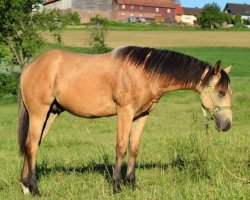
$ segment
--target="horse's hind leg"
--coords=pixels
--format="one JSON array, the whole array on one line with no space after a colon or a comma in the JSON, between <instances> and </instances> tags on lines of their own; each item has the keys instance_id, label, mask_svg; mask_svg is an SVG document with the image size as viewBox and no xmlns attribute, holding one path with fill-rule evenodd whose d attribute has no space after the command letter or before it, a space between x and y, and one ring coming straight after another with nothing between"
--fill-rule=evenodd
<instances>
[{"instance_id":1,"label":"horse's hind leg","mask_svg":"<svg viewBox=\"0 0 250 200\"><path fill-rule=\"evenodd\" d=\"M64 111L64 110L60 104L55 100L54 101L51 106L48 113L47 112L47 116L43 127L42 133L42 137L40 138L39 145L44 138L45 140L45 138L49 132L50 129L55 120L60 114L60 113Z\"/></svg>"},{"instance_id":2,"label":"horse's hind leg","mask_svg":"<svg viewBox=\"0 0 250 200\"><path fill-rule=\"evenodd\" d=\"M44 124L46 120L46 115L49 109L49 106L43 106L43 108L39 114L38 113L34 114L29 112L29 126L28 133L25 144L24 164L23 168L21 181L23 185L23 192L26 193L30 192L34 195L39 195L36 176L36 158L40 139Z\"/></svg>"},{"instance_id":3,"label":"horse's hind leg","mask_svg":"<svg viewBox=\"0 0 250 200\"><path fill-rule=\"evenodd\" d=\"M129 154L128 166L126 176L127 183L133 187L136 187L135 168L136 160L138 152L139 146L139 142L142 131L146 121L148 117L148 115L146 115L139 118L133 122L130 135Z\"/></svg>"},{"instance_id":4,"label":"horse's hind leg","mask_svg":"<svg viewBox=\"0 0 250 200\"><path fill-rule=\"evenodd\" d=\"M48 112L48 114L45 124L44 122L44 126L41 138L40 139L39 144L45 139L48 134L51 127L55 120L58 116L60 114L56 113Z\"/></svg>"}]
</instances>

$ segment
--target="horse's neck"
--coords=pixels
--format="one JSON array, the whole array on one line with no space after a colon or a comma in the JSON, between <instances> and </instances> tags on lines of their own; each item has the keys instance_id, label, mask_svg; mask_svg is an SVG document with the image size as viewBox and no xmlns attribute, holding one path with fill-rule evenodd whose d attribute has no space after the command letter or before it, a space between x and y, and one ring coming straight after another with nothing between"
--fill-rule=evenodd
<instances>
[{"instance_id":1,"label":"horse's neck","mask_svg":"<svg viewBox=\"0 0 250 200\"><path fill-rule=\"evenodd\" d=\"M165 81L160 84L162 84L161 86L162 90L164 93L173 91L182 90L192 90L198 92L199 92L199 85L194 85L190 83L191 84L183 84L176 82L178 81L172 80L165 80Z\"/></svg>"}]
</instances>

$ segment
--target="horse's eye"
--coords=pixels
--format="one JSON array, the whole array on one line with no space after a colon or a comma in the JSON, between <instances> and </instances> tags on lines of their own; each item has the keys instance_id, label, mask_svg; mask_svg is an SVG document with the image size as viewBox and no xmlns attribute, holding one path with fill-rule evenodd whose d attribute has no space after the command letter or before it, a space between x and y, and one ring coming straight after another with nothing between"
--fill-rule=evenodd
<instances>
[{"instance_id":1,"label":"horse's eye","mask_svg":"<svg viewBox=\"0 0 250 200\"><path fill-rule=\"evenodd\" d=\"M224 97L225 96L225 92L223 91L219 91L219 95L220 97Z\"/></svg>"}]
</instances>

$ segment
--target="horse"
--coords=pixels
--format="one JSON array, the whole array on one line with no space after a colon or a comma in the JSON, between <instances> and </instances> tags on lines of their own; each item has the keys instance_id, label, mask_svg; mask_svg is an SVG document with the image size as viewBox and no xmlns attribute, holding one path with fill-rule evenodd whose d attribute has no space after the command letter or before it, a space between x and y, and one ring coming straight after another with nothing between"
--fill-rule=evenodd
<instances>
[{"instance_id":1,"label":"horse","mask_svg":"<svg viewBox=\"0 0 250 200\"><path fill-rule=\"evenodd\" d=\"M21 74L19 90L19 106L18 137L20 152L24 159L21 176L21 182L24 194L31 193L35 195L39 195L36 173L36 159L39 146L48 133L52 124L62 111L67 111L74 115L87 118L107 117L117 115L116 157L112 175L113 183L113 193L121 192L121 165L128 149L129 156L126 175L126 180L132 187L136 187L135 166L138 153L140 137L145 123L150 113L164 94L171 91L180 90L195 90L200 96L202 106L213 116L218 131L228 131L232 125L231 96L230 80L228 74L233 66L221 70L221 61L216 62L214 66L191 56L169 50L163 50L146 47L130 46L124 46L107 53L93 55L69 52L62 50L50 50L42 54L31 63L25 67Z\"/></svg>"}]
</instances>

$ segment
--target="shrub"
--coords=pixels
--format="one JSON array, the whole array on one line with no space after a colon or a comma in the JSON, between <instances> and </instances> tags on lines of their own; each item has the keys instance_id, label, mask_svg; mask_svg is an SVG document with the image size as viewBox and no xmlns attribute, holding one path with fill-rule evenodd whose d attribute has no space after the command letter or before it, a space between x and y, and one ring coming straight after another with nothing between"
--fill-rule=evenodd
<instances>
[{"instance_id":1,"label":"shrub","mask_svg":"<svg viewBox=\"0 0 250 200\"><path fill-rule=\"evenodd\" d=\"M17 69L19 69L19 66L16 66L13 62L14 59L13 58L11 55L10 51L6 46L2 45L0 45L0 98L2 98L4 96L9 95L16 96L19 79L18 71L14 71Z\"/></svg>"},{"instance_id":2,"label":"shrub","mask_svg":"<svg viewBox=\"0 0 250 200\"><path fill-rule=\"evenodd\" d=\"M107 25L108 21L107 19L100 16L101 15L96 15L98 16L91 18L91 22L89 26L90 36L89 41L90 45L96 52L100 53L104 53L108 51L109 51L109 49L105 41L106 40L107 30Z\"/></svg>"},{"instance_id":3,"label":"shrub","mask_svg":"<svg viewBox=\"0 0 250 200\"><path fill-rule=\"evenodd\" d=\"M250 18L246 19L243 20L243 21L246 25L250 25Z\"/></svg>"},{"instance_id":4,"label":"shrub","mask_svg":"<svg viewBox=\"0 0 250 200\"><path fill-rule=\"evenodd\" d=\"M76 12L72 12L74 13L70 13L69 16L69 23L74 24L79 24L80 22L80 17L78 13Z\"/></svg>"},{"instance_id":5,"label":"shrub","mask_svg":"<svg viewBox=\"0 0 250 200\"><path fill-rule=\"evenodd\" d=\"M19 82L19 74L15 73L11 74L0 74L0 98L4 97L3 96L11 94L11 95L16 96L17 94L17 90Z\"/></svg>"},{"instance_id":6,"label":"shrub","mask_svg":"<svg viewBox=\"0 0 250 200\"><path fill-rule=\"evenodd\" d=\"M238 15L235 15L233 19L233 23L236 24L242 23L242 18L240 14L236 14Z\"/></svg>"},{"instance_id":7,"label":"shrub","mask_svg":"<svg viewBox=\"0 0 250 200\"><path fill-rule=\"evenodd\" d=\"M109 24L109 20L107 18L103 17L102 18L99 14L97 15L96 16L91 18L90 21L90 25L96 25L107 26Z\"/></svg>"}]
</instances>

